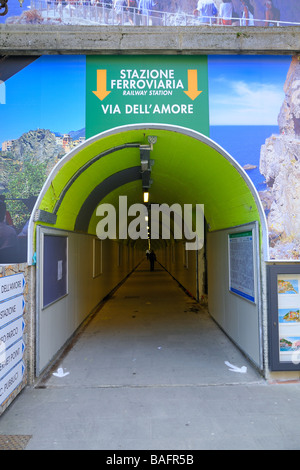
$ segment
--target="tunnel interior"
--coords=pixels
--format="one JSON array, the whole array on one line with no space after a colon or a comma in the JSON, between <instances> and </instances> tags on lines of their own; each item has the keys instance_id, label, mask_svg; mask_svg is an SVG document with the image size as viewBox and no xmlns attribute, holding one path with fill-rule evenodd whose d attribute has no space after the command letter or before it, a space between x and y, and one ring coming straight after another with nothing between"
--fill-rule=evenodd
<instances>
[{"instance_id":1,"label":"tunnel interior","mask_svg":"<svg viewBox=\"0 0 300 470\"><path fill-rule=\"evenodd\" d=\"M37 202L36 209L48 213L34 222L47 223L46 215L51 216L50 225L57 228L96 235L96 209L99 203L109 203L118 208L118 197L125 194L129 205L143 202L143 193L140 148L149 145L148 137L155 135L157 140L149 154L152 161L150 202L172 204L197 204L201 203L205 205L205 215L210 232L260 219L258 204L250 187L250 180L246 182L247 174L241 174L240 168L228 154L207 138L193 131L188 132L172 126L149 126L130 129L129 125L129 129L103 133L87 141L74 151L70 152L53 170Z\"/></svg>"},{"instance_id":2,"label":"tunnel interior","mask_svg":"<svg viewBox=\"0 0 300 470\"><path fill-rule=\"evenodd\" d=\"M217 262L212 254L211 269L207 248L207 240L210 236L231 228L257 223L259 247L263 245L264 229L263 211L255 189L244 171L225 150L203 135L191 130L173 126L145 124L116 128L91 138L65 156L51 172L38 198L29 225L28 263L31 264L35 251L37 258L37 372L43 370L84 319L108 293L144 259L146 250L151 247L155 252L159 263L198 301L207 295L215 298L215 289L209 286L214 282L206 271L218 269L214 263L222 263L222 254ZM194 220L196 204L203 205L205 221L205 242L202 249L186 250L184 238L178 239L174 236L175 225L171 223L170 236L163 238L161 234L163 229L162 218L157 233L149 232L149 237L131 239L123 225L133 220L127 215L124 219L124 211L135 204L143 204L148 211L155 204L177 205L183 210L186 205L192 206ZM60 237L67 241L66 291L52 303L45 305L44 300L45 285L51 285L45 259L47 237ZM106 204L115 209L115 239L99 240L99 217L98 206ZM260 337L255 343L254 362L260 362ZM226 314L218 311L215 315L226 331ZM145 204L143 198L143 192L149 192L149 201ZM57 340L46 340L52 330ZM215 252L213 235L209 251ZM212 300L212 310L221 308ZM58 281L57 276L53 283L55 291Z\"/></svg>"}]
</instances>

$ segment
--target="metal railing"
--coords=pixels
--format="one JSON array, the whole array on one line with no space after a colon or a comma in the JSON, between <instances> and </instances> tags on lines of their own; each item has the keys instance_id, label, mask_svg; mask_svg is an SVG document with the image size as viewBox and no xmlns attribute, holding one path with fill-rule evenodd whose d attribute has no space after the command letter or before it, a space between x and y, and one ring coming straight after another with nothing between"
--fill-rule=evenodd
<instances>
[{"instance_id":1,"label":"metal railing","mask_svg":"<svg viewBox=\"0 0 300 470\"><path fill-rule=\"evenodd\" d=\"M94 24L109 25L164 26L199 26L203 25L216 26L223 25L220 17L202 17L188 14L184 12L171 13L154 10L148 10L143 14L136 8L129 9L123 6L117 9L113 6L104 2L95 0L70 1L62 0L31 0L31 13L35 10L37 15L40 14L44 20L51 20L68 24ZM300 22L273 21L260 19L254 19L254 26L300 26ZM232 18L232 26L247 26L247 19L239 17L237 18ZM31 14L31 21L34 22L34 20Z\"/></svg>"}]
</instances>

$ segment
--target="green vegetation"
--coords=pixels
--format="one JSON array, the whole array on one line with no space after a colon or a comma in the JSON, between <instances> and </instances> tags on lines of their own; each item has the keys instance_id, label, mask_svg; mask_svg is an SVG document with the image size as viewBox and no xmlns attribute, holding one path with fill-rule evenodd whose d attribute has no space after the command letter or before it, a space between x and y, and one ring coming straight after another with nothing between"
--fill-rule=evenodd
<instances>
[{"instance_id":1,"label":"green vegetation","mask_svg":"<svg viewBox=\"0 0 300 470\"><path fill-rule=\"evenodd\" d=\"M32 201L33 197L38 195L46 179L47 163L38 161L31 157L25 157L23 162L16 162L8 159L5 163L5 170L7 177L6 199L7 207L13 220L15 227L19 232L30 216L31 213L29 197ZM20 199L26 200L27 206L24 201L17 200Z\"/></svg>"}]
</instances>

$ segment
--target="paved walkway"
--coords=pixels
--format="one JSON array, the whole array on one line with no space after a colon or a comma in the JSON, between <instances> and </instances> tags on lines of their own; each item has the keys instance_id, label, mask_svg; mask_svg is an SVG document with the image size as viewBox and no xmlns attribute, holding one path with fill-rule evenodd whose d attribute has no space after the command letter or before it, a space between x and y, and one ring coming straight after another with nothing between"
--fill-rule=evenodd
<instances>
[{"instance_id":1,"label":"paved walkway","mask_svg":"<svg viewBox=\"0 0 300 470\"><path fill-rule=\"evenodd\" d=\"M25 448L29 450L50 449L159 450L234 449L300 449L300 431L299 384L269 385L263 379L208 315L198 304L188 297L172 278L160 267L151 273L144 262L127 280L89 323L56 367L62 368L65 375L60 377L50 374L41 381L39 388L26 388L0 418L0 435L24 435L31 436ZM230 371L225 360L238 367L247 366L247 373L243 374Z\"/></svg>"}]
</instances>

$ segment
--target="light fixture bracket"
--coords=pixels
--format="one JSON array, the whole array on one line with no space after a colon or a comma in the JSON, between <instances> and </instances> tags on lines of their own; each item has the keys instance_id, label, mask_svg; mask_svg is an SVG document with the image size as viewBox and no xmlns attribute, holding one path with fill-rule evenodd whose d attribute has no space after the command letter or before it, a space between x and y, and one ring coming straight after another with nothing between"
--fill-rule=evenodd
<instances>
[{"instance_id":1,"label":"light fixture bracket","mask_svg":"<svg viewBox=\"0 0 300 470\"><path fill-rule=\"evenodd\" d=\"M150 153L153 149L153 145L157 142L157 136L148 136L148 141L150 145L140 145L140 153L141 171L142 185L144 194L148 192L151 186L152 182L151 177L151 173L152 167L154 163L154 160L150 159Z\"/></svg>"}]
</instances>

